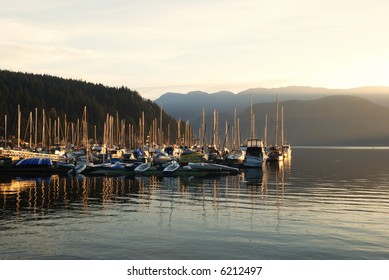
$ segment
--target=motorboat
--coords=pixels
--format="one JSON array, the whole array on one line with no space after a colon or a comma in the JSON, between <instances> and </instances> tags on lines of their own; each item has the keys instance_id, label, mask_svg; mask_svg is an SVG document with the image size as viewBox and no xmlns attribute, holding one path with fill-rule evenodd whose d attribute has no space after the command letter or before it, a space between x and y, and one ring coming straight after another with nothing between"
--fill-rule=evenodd
<instances>
[{"instance_id":1,"label":"motorboat","mask_svg":"<svg viewBox=\"0 0 389 280\"><path fill-rule=\"evenodd\" d=\"M142 173L150 169L151 165L151 162L145 162L147 163L143 163L137 166L134 170L136 173Z\"/></svg>"},{"instance_id":2,"label":"motorboat","mask_svg":"<svg viewBox=\"0 0 389 280\"><path fill-rule=\"evenodd\" d=\"M179 163L175 161L171 161L169 165L166 166L163 170L164 173L172 173L176 171L180 166L180 164Z\"/></svg>"},{"instance_id":3,"label":"motorboat","mask_svg":"<svg viewBox=\"0 0 389 280\"><path fill-rule=\"evenodd\" d=\"M245 158L243 163L243 167L250 168L256 168L261 167L263 163L267 158L267 156L264 149L264 145L262 140L260 139L248 139L247 142L247 148Z\"/></svg>"}]
</instances>

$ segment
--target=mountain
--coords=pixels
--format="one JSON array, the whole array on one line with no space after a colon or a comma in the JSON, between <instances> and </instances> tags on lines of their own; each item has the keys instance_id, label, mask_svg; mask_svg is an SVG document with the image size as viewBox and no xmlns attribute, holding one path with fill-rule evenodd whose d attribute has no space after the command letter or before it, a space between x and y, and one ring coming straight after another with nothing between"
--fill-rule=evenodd
<instances>
[{"instance_id":1,"label":"mountain","mask_svg":"<svg viewBox=\"0 0 389 280\"><path fill-rule=\"evenodd\" d=\"M228 91L224 91L215 93L208 93L199 91L191 92L187 94L177 93L166 93L154 101L158 105L163 104L163 108L170 114L176 118L188 120L192 123L200 114L204 107L207 114L212 114L213 110L217 110L231 115L236 107L238 114L242 112L250 106L251 98L253 104L268 102L274 102L278 94L281 101L291 100L295 99L300 100L310 100L331 95L350 95L359 96L371 101L389 108L389 87L365 87L350 89L332 89L312 87L305 87L291 86L289 87L268 89L264 88L254 88L243 91L236 94Z\"/></svg>"},{"instance_id":2,"label":"mountain","mask_svg":"<svg viewBox=\"0 0 389 280\"><path fill-rule=\"evenodd\" d=\"M280 102L279 108L284 107L284 123L286 140L295 145L356 145L381 146L389 144L389 108L381 106L362 98L353 96L330 96L322 98L306 101L293 100ZM262 103L253 105L253 111L255 115L255 123L259 124L258 136L263 137L263 129L265 122L265 115L268 114L268 122L269 134L268 139L270 143L274 143L275 139L275 121L276 103ZM246 132L242 131L243 135L248 133L250 110L248 109L238 116L242 121L242 126ZM281 120L281 111L279 117Z\"/></svg>"},{"instance_id":3,"label":"mountain","mask_svg":"<svg viewBox=\"0 0 389 280\"><path fill-rule=\"evenodd\" d=\"M293 100L281 101L279 104L280 111L279 120L281 119L281 107L284 106L284 123L286 139L294 145L366 145L371 146L376 145L380 146L389 144L389 108L377 104L363 98L349 95L339 95L337 96L330 96L308 100ZM275 140L275 126L276 102L265 102L252 105L255 118L255 127L257 136L263 139L265 122L266 114L268 118L268 142L272 144ZM233 112L220 110L219 113L219 135L225 136L226 119L230 127L229 133L231 135L233 120ZM241 137L243 141L249 134L250 108L245 108L238 116L241 128ZM192 117L191 125L196 133L201 125L200 109L194 110L192 103L190 108L196 113ZM211 139L210 133L213 126L213 114L209 113L206 116L207 135L205 139ZM185 107L180 109L185 111Z\"/></svg>"},{"instance_id":4,"label":"mountain","mask_svg":"<svg viewBox=\"0 0 389 280\"><path fill-rule=\"evenodd\" d=\"M44 109L48 119L56 120L59 117L63 122L65 114L68 122L76 123L78 119L82 118L84 105L87 107L87 115L88 125L90 129L96 125L98 135L103 136L103 127L107 114L115 117L118 116L120 120L125 120L126 126L130 124L134 125L135 129L139 129L139 120L143 112L145 112L145 120L146 134L155 119L159 119L160 115L160 107L150 100L142 98L137 92L124 87L117 88L75 80L67 79L45 75L41 75L0 70L0 103L1 107L0 116L0 136L4 136L4 120L6 114L8 119L8 135L17 135L17 109L19 104L22 112L22 133L27 130L28 115L37 108L39 115L39 121L42 117L42 109ZM163 128L165 135L168 135L167 130L169 124L171 128L171 136L174 140L177 136L177 123L175 119L163 112ZM90 135L94 135L91 130Z\"/></svg>"}]
</instances>

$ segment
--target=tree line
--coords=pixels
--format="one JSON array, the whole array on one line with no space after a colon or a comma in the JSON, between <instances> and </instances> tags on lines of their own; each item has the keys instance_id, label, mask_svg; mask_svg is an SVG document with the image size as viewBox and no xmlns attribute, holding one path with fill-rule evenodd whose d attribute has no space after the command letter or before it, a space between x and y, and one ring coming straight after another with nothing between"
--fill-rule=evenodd
<instances>
[{"instance_id":1,"label":"tree line","mask_svg":"<svg viewBox=\"0 0 389 280\"><path fill-rule=\"evenodd\" d=\"M102 135L107 114L116 116L140 130L139 121L144 113L144 124L146 130L160 119L160 107L148 99L142 98L138 92L125 87L111 87L79 80L65 79L48 75L43 75L0 70L0 135L4 137L5 129L5 115L8 121L7 130L8 135L16 135L17 131L18 106L19 104L23 120L21 130L27 130L27 120L30 113L36 110L45 110L47 118L54 120L58 118L64 119L65 115L68 122L75 122L82 118L85 105L88 111L88 128L92 136L92 127L96 127L98 134ZM162 129L165 136L169 134L171 139L177 139L178 122L172 117L163 111L162 116ZM180 136L184 132L181 127Z\"/></svg>"}]
</instances>

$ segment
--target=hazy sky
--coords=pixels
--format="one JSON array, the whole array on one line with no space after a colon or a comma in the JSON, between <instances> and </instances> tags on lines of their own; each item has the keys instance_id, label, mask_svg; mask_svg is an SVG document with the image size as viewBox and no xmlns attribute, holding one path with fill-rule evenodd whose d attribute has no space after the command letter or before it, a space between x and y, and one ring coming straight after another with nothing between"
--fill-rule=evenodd
<instances>
[{"instance_id":1,"label":"hazy sky","mask_svg":"<svg viewBox=\"0 0 389 280\"><path fill-rule=\"evenodd\" d=\"M212 92L227 90L236 92L253 87L276 87L294 85L317 86L333 88L345 88L372 85L389 86L389 0L383 0L178 0L0 0L0 69L47 74L68 78L79 79L111 86L124 86L138 90L143 97L154 99L168 91L185 92L192 90L202 90Z\"/></svg>"}]
</instances>

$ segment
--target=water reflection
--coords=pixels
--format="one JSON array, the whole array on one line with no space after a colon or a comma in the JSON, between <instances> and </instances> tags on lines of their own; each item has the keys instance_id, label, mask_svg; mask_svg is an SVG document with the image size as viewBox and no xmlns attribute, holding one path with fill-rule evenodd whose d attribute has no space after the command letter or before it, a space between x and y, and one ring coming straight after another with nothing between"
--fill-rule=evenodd
<instances>
[{"instance_id":1,"label":"water reflection","mask_svg":"<svg viewBox=\"0 0 389 280\"><path fill-rule=\"evenodd\" d=\"M285 161L279 164L266 164L260 169L252 169L235 176L193 177L98 177L78 176L74 177L26 178L0 178L0 245L4 258L88 258L127 259L131 258L182 259L237 259L241 258L262 259L304 259L387 258L389 250L387 239L389 226L385 219L389 212L388 188L389 176L389 152L359 151L357 157L353 151L345 153L308 150L296 150L293 162ZM20 249L20 244L29 244L24 251Z\"/></svg>"},{"instance_id":2,"label":"water reflection","mask_svg":"<svg viewBox=\"0 0 389 280\"><path fill-rule=\"evenodd\" d=\"M252 204L259 197L267 202L269 191L269 178L271 181L270 186L274 186L275 196L277 205L279 196L282 202L284 195L284 177L286 165L265 165L260 169L250 169L237 176L223 176L199 178L193 177L137 177L133 178L121 177L88 177L80 175L73 177L60 177L56 175L46 178L14 178L0 182L0 190L2 198L2 209L13 210L17 213L22 210L31 210L36 214L40 209L43 215L46 209L76 208L74 206L80 205L80 211L87 216L90 208L99 205L104 209L109 209L112 204L121 203L143 205L148 205L157 201L172 201L176 204L192 204L200 201L204 208L206 203L212 203L213 208L225 207L225 203L245 203L248 196Z\"/></svg>"}]
</instances>

